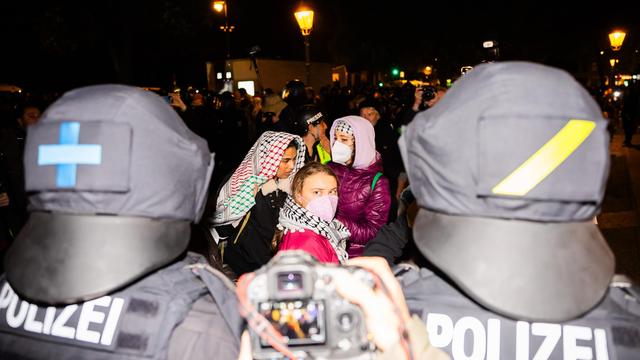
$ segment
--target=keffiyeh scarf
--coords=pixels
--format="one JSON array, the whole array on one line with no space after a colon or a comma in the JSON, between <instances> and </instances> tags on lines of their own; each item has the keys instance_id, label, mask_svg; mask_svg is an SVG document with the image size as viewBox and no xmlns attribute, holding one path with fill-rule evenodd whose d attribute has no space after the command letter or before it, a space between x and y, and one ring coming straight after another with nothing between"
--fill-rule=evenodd
<instances>
[{"instance_id":1,"label":"keffiyeh scarf","mask_svg":"<svg viewBox=\"0 0 640 360\"><path fill-rule=\"evenodd\" d=\"M280 211L278 228L286 233L296 231L310 230L328 239L332 247L336 253L340 263L344 263L349 258L346 249L346 242L350 235L349 229L339 221L335 219L330 222L325 221L299 205L293 200L291 196L288 196L283 207Z\"/></svg>"},{"instance_id":2,"label":"keffiyeh scarf","mask_svg":"<svg viewBox=\"0 0 640 360\"><path fill-rule=\"evenodd\" d=\"M341 132L350 135L354 136L354 131L351 125L347 122L343 120L336 120L336 126L335 131L337 132Z\"/></svg>"},{"instance_id":3,"label":"keffiyeh scarf","mask_svg":"<svg viewBox=\"0 0 640 360\"><path fill-rule=\"evenodd\" d=\"M297 171L303 166L306 149L302 139L298 136L282 132L267 131L255 143L231 177L222 188L218 197L213 222L214 226L234 223L242 218L254 206L256 190L270 179L274 178L278 170L284 153L290 143L295 140L298 145L295 165L290 177L291 181Z\"/></svg>"}]
</instances>

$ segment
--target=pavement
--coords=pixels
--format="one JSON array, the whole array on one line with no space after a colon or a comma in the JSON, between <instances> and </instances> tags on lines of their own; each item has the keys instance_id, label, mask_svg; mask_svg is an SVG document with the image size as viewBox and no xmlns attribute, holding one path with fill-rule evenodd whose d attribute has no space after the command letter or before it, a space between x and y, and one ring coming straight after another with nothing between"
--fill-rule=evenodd
<instances>
[{"instance_id":1,"label":"pavement","mask_svg":"<svg viewBox=\"0 0 640 360\"><path fill-rule=\"evenodd\" d=\"M635 145L631 147L623 147L623 134L615 134L611 142L611 167L601 213L597 218L598 225L616 257L616 272L627 275L640 285L640 145ZM633 139L632 144L640 144L640 135L636 134Z\"/></svg>"}]
</instances>

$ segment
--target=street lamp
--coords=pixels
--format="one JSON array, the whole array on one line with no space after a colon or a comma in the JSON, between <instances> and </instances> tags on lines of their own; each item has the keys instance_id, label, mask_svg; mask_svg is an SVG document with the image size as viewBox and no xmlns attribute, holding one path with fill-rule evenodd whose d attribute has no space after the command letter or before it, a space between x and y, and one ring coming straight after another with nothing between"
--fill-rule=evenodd
<instances>
[{"instance_id":1,"label":"street lamp","mask_svg":"<svg viewBox=\"0 0 640 360\"><path fill-rule=\"evenodd\" d=\"M226 41L226 58L229 59L230 57L230 34L234 29L235 27L229 25L228 11L227 0L221 1L213 1L212 6L213 11L220 13L224 13L225 25L219 28L225 33Z\"/></svg>"},{"instance_id":2,"label":"street lamp","mask_svg":"<svg viewBox=\"0 0 640 360\"><path fill-rule=\"evenodd\" d=\"M305 84L309 85L310 77L310 46L309 37L311 33L313 26L314 11L302 5L298 9L294 14L304 39L305 51Z\"/></svg>"},{"instance_id":3,"label":"street lamp","mask_svg":"<svg viewBox=\"0 0 640 360\"><path fill-rule=\"evenodd\" d=\"M626 33L622 31L617 30L612 32L608 35L609 37L610 45L613 51L619 51L624 41L626 34Z\"/></svg>"},{"instance_id":4,"label":"street lamp","mask_svg":"<svg viewBox=\"0 0 640 360\"><path fill-rule=\"evenodd\" d=\"M216 12L220 13L224 11L225 5L225 1L214 1L213 4L213 10Z\"/></svg>"}]
</instances>

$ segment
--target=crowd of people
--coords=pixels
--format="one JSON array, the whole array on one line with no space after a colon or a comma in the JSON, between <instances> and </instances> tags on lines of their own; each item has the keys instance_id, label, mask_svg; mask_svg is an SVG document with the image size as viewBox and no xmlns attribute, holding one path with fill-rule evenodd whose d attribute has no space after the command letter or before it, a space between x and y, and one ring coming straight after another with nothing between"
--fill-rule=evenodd
<instances>
[{"instance_id":1,"label":"crowd of people","mask_svg":"<svg viewBox=\"0 0 640 360\"><path fill-rule=\"evenodd\" d=\"M7 271L0 279L0 358L251 358L251 351L234 292L234 281L265 266L279 251L302 250L324 264L361 266L378 275L384 285L372 290L355 279L340 279L336 289L344 298L362 307L378 358L469 359L529 358L550 359L634 359L640 352L640 290L628 280L614 276L614 256L593 220L603 199L609 165L609 136L601 108L585 89L563 70L532 63L508 62L479 65L448 88L404 88L321 89L317 96L296 79L286 84L282 96L270 91L254 98L241 90L212 97L200 91L169 95L169 101L147 91L122 85L99 85L69 91L45 110L25 104L14 128L2 132L3 181L16 189L0 191L0 207L18 209L1 218Z\"/></svg>"}]
</instances>

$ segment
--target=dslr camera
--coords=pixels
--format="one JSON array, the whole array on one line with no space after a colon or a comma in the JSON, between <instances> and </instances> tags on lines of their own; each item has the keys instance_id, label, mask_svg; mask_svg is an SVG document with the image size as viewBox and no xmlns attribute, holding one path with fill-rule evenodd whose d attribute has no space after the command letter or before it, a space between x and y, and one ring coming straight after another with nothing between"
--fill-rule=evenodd
<instances>
[{"instance_id":1,"label":"dslr camera","mask_svg":"<svg viewBox=\"0 0 640 360\"><path fill-rule=\"evenodd\" d=\"M255 277L248 283L246 293L248 300L257 312L261 315L281 334L288 349L299 358L320 359L373 359L374 345L368 340L364 315L360 307L342 298L335 290L335 279L351 274L373 288L375 284L373 275L366 270L356 267L341 267L320 263L307 253L300 251L284 251L279 253L266 265L254 273ZM279 359L286 358L251 328L251 337L254 359Z\"/></svg>"}]
</instances>

